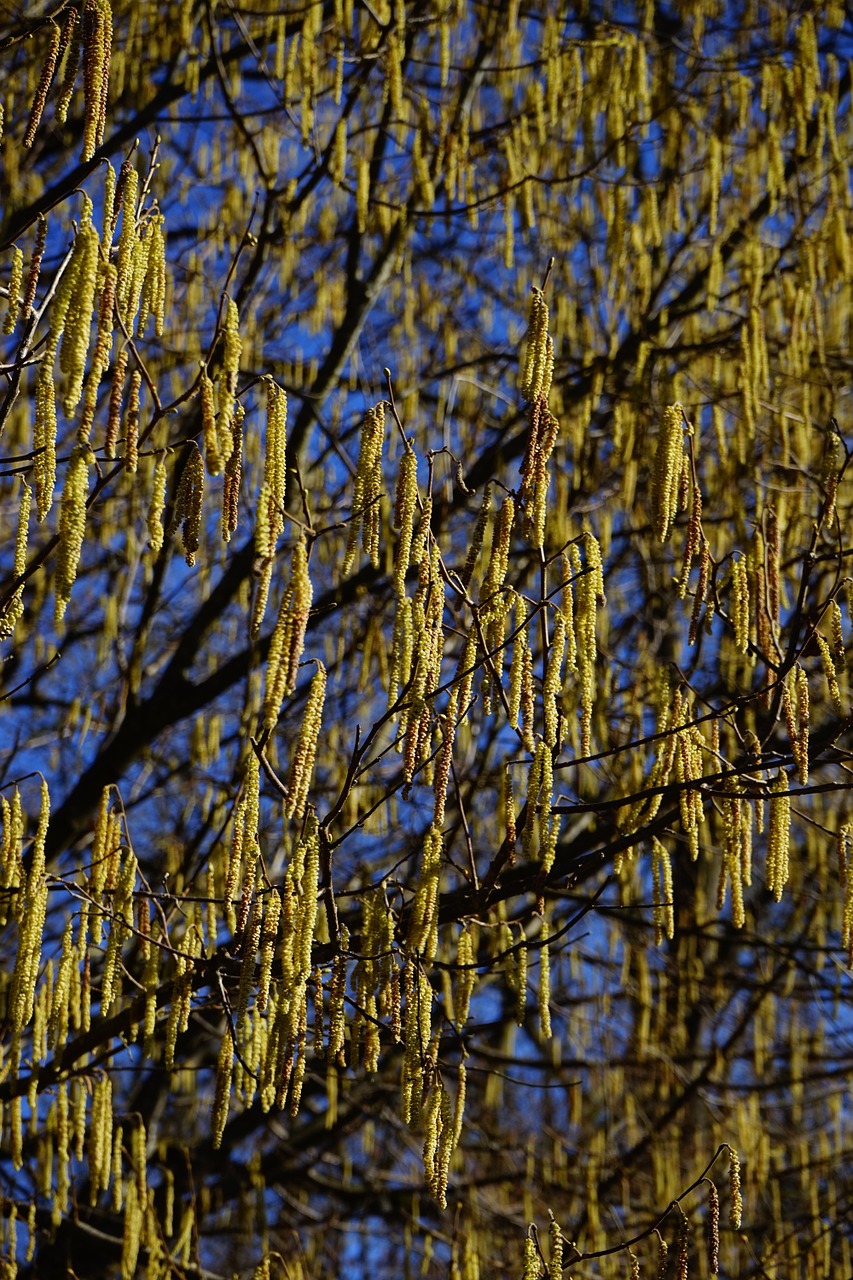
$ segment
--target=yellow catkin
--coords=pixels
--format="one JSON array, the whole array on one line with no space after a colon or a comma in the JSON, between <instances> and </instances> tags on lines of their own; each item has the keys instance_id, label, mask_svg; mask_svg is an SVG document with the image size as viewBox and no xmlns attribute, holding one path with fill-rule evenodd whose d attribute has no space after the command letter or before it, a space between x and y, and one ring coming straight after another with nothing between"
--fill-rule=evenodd
<instances>
[{"instance_id":1,"label":"yellow catkin","mask_svg":"<svg viewBox=\"0 0 853 1280\"><path fill-rule=\"evenodd\" d=\"M52 505L56 474L56 455L57 421L53 370L47 367L47 362L43 362L37 379L35 400L36 406L34 434L34 484L37 518L40 522L44 520Z\"/></svg>"},{"instance_id":2,"label":"yellow catkin","mask_svg":"<svg viewBox=\"0 0 853 1280\"><path fill-rule=\"evenodd\" d=\"M83 141L80 158L84 162L89 161L103 141L112 41L112 15L109 0L87 0L83 10L82 21L84 98L84 118Z\"/></svg>"},{"instance_id":3,"label":"yellow catkin","mask_svg":"<svg viewBox=\"0 0 853 1280\"><path fill-rule=\"evenodd\" d=\"M119 236L118 251L116 259L117 279L116 300L118 309L128 329L132 319L129 309L130 294L132 283L134 255L137 241L136 229L137 204L139 188L139 175L129 160L121 166L117 191L118 207L122 217L122 228Z\"/></svg>"},{"instance_id":4,"label":"yellow catkin","mask_svg":"<svg viewBox=\"0 0 853 1280\"><path fill-rule=\"evenodd\" d=\"M156 557L161 550L164 540L164 529L162 521L165 503L167 480L167 472L165 454L158 453L155 466L150 500L146 520L149 544L149 550L152 557Z\"/></svg>"},{"instance_id":5,"label":"yellow catkin","mask_svg":"<svg viewBox=\"0 0 853 1280\"><path fill-rule=\"evenodd\" d=\"M550 390L554 362L553 351L553 341L549 332L549 312L542 288L533 285L528 316L527 347L525 360L519 382L519 391L526 401L546 400Z\"/></svg>"},{"instance_id":6,"label":"yellow catkin","mask_svg":"<svg viewBox=\"0 0 853 1280\"><path fill-rule=\"evenodd\" d=\"M398 596L405 592L405 578L411 562L411 549L417 509L418 488L417 483L417 457L413 449L407 448L402 455L398 477L394 514L394 524L399 530L394 566L394 585Z\"/></svg>"},{"instance_id":7,"label":"yellow catkin","mask_svg":"<svg viewBox=\"0 0 853 1280\"><path fill-rule=\"evenodd\" d=\"M551 991L550 972L550 952L549 948L550 924L547 918L543 915L540 938L540 960L538 994L538 1005L540 1024L540 1032L543 1039L549 1040L552 1034L550 1008L550 995Z\"/></svg>"},{"instance_id":8,"label":"yellow catkin","mask_svg":"<svg viewBox=\"0 0 853 1280\"><path fill-rule=\"evenodd\" d=\"M13 577L17 582L22 579L26 569L26 558L29 521L31 507L32 491L23 482L18 509L18 519L15 546ZM23 613L23 582L22 580L8 600L0 616L0 639L5 639L12 635L16 625Z\"/></svg>"},{"instance_id":9,"label":"yellow catkin","mask_svg":"<svg viewBox=\"0 0 853 1280\"><path fill-rule=\"evenodd\" d=\"M652 482L652 528L659 541L664 544L669 538L678 507L678 488L682 469L684 416L681 404L677 403L664 408L659 431Z\"/></svg>"},{"instance_id":10,"label":"yellow catkin","mask_svg":"<svg viewBox=\"0 0 853 1280\"><path fill-rule=\"evenodd\" d=\"M85 382L81 419L77 435L78 442L83 443L88 441L97 404L97 396L101 381L109 365L112 347L113 325L117 273L114 265L110 262L104 270L98 313L98 330L96 343Z\"/></svg>"},{"instance_id":11,"label":"yellow catkin","mask_svg":"<svg viewBox=\"0 0 853 1280\"><path fill-rule=\"evenodd\" d=\"M359 234L363 234L367 231L369 212L370 182L370 165L369 160L365 155L358 158L357 173L356 198L357 225Z\"/></svg>"},{"instance_id":12,"label":"yellow catkin","mask_svg":"<svg viewBox=\"0 0 853 1280\"><path fill-rule=\"evenodd\" d=\"M591 747L591 733L592 711L596 691L595 666L597 656L596 633L597 609L605 603L602 562L600 545L594 535L588 532L582 536L586 564L576 581L576 616L575 620L577 661L580 679L581 727L581 755L589 754Z\"/></svg>"},{"instance_id":13,"label":"yellow catkin","mask_svg":"<svg viewBox=\"0 0 853 1280\"><path fill-rule=\"evenodd\" d=\"M150 221L146 229L148 244L148 249L137 320L137 335L143 336L149 318L153 318L156 336L162 336L165 316L165 287L166 279L164 221L162 216L157 216Z\"/></svg>"},{"instance_id":14,"label":"yellow catkin","mask_svg":"<svg viewBox=\"0 0 853 1280\"><path fill-rule=\"evenodd\" d=\"M222 471L223 461L219 445L214 399L214 387L205 366L200 374L200 397L202 432L206 465L208 473L213 476L217 475Z\"/></svg>"},{"instance_id":15,"label":"yellow catkin","mask_svg":"<svg viewBox=\"0 0 853 1280\"><path fill-rule=\"evenodd\" d=\"M821 633L817 632L815 635L828 690L834 709L839 716L843 715L843 705L837 678L835 661L831 652L829 643Z\"/></svg>"},{"instance_id":16,"label":"yellow catkin","mask_svg":"<svg viewBox=\"0 0 853 1280\"><path fill-rule=\"evenodd\" d=\"M286 431L287 395L272 379L266 379L267 414L265 448L264 479L277 506L283 508L286 497Z\"/></svg>"},{"instance_id":17,"label":"yellow catkin","mask_svg":"<svg viewBox=\"0 0 853 1280\"><path fill-rule=\"evenodd\" d=\"M771 786L769 809L769 819L767 843L766 876L768 890L774 897L777 902L781 899L789 874L790 818L790 799L786 774L780 770Z\"/></svg>"},{"instance_id":18,"label":"yellow catkin","mask_svg":"<svg viewBox=\"0 0 853 1280\"><path fill-rule=\"evenodd\" d=\"M277 621L271 638L267 665L264 710L264 726L271 729L277 721L283 699L292 694L296 686L298 669L302 656L313 596L313 591L308 568L307 551L302 541L293 548L291 581L282 598Z\"/></svg>"},{"instance_id":19,"label":"yellow catkin","mask_svg":"<svg viewBox=\"0 0 853 1280\"><path fill-rule=\"evenodd\" d=\"M84 209L80 228L74 244L73 292L65 312L64 327L59 354L59 368L68 377L62 408L67 416L71 415L79 402L83 386L90 340L99 262L99 236L91 221L91 205ZM71 264L65 276L72 278Z\"/></svg>"},{"instance_id":20,"label":"yellow catkin","mask_svg":"<svg viewBox=\"0 0 853 1280\"><path fill-rule=\"evenodd\" d=\"M563 1237L559 1225L551 1214L549 1225L549 1245L548 1280L562 1280Z\"/></svg>"},{"instance_id":21,"label":"yellow catkin","mask_svg":"<svg viewBox=\"0 0 853 1280\"><path fill-rule=\"evenodd\" d=\"M731 1228L735 1231L740 1231L742 1219L743 1205L740 1171L740 1161L737 1151L729 1146L729 1193L730 1197L729 1218Z\"/></svg>"},{"instance_id":22,"label":"yellow catkin","mask_svg":"<svg viewBox=\"0 0 853 1280\"><path fill-rule=\"evenodd\" d=\"M223 344L222 369L220 384L220 408L219 441L225 460L229 457L233 447L233 430L232 426L242 353L242 341L239 329L239 315L237 306L233 299L229 299L226 308ZM267 383L268 389L274 386L278 399L283 398L280 408L282 439L284 429L283 416L286 412L286 395L271 380ZM276 490L276 495L283 504L284 494L282 485L280 492ZM268 424L267 451L270 449ZM283 469L283 457L281 463Z\"/></svg>"},{"instance_id":23,"label":"yellow catkin","mask_svg":"<svg viewBox=\"0 0 853 1280\"><path fill-rule=\"evenodd\" d=\"M231 1099L231 1082L234 1063L234 1048L229 1030L225 1030L219 1049L219 1056L216 1060L216 1086L214 1090L213 1114L210 1118L210 1130L214 1151L219 1151L225 1129L225 1123L228 1119L228 1104Z\"/></svg>"},{"instance_id":24,"label":"yellow catkin","mask_svg":"<svg viewBox=\"0 0 853 1280\"><path fill-rule=\"evenodd\" d=\"M300 732L294 750L287 786L287 796L284 807L287 819L295 817L300 819L304 816L308 792L312 777L321 724L326 688L326 669L322 662L317 662L318 669L312 679Z\"/></svg>"},{"instance_id":25,"label":"yellow catkin","mask_svg":"<svg viewBox=\"0 0 853 1280\"><path fill-rule=\"evenodd\" d=\"M747 559L743 556L738 556L733 561L731 573L731 615L736 648L745 654L749 648L750 616L750 600Z\"/></svg>"},{"instance_id":26,"label":"yellow catkin","mask_svg":"<svg viewBox=\"0 0 853 1280\"><path fill-rule=\"evenodd\" d=\"M412 910L407 940L409 951L414 954L421 954L427 960L433 960L437 946L438 934L438 917L437 913L443 842L440 828L433 824L425 835L420 870Z\"/></svg>"},{"instance_id":27,"label":"yellow catkin","mask_svg":"<svg viewBox=\"0 0 853 1280\"><path fill-rule=\"evenodd\" d=\"M544 741L552 749L561 745L562 735L558 732L559 719L559 702L562 692L562 674L566 640L566 620L561 611L557 610L555 617L550 650L543 685L543 694Z\"/></svg>"},{"instance_id":28,"label":"yellow catkin","mask_svg":"<svg viewBox=\"0 0 853 1280\"><path fill-rule=\"evenodd\" d=\"M3 321L2 332L7 335L13 333L16 327L21 297L23 273L23 252L15 245L12 251L12 262L7 293L6 306L6 314Z\"/></svg>"},{"instance_id":29,"label":"yellow catkin","mask_svg":"<svg viewBox=\"0 0 853 1280\"><path fill-rule=\"evenodd\" d=\"M375 568L379 567L380 500L382 483L381 462L385 420L385 402L380 402L367 411L362 427L359 458L354 489L352 514L342 570L344 574L349 573L354 563L360 534L362 548Z\"/></svg>"},{"instance_id":30,"label":"yellow catkin","mask_svg":"<svg viewBox=\"0 0 853 1280\"><path fill-rule=\"evenodd\" d=\"M94 458L88 445L77 445L72 452L68 467L61 501L55 589L56 593L55 618L57 623L63 619L77 573L85 529L86 511L86 501L88 490L88 470Z\"/></svg>"},{"instance_id":31,"label":"yellow catkin","mask_svg":"<svg viewBox=\"0 0 853 1280\"><path fill-rule=\"evenodd\" d=\"M12 1031L19 1032L29 1023L33 1016L47 905L48 890L45 869L45 846L50 810L50 800L47 783L42 781L39 821L31 855L30 867L21 901L18 949L12 980L8 1014Z\"/></svg>"},{"instance_id":32,"label":"yellow catkin","mask_svg":"<svg viewBox=\"0 0 853 1280\"><path fill-rule=\"evenodd\" d=\"M654 927L656 945L660 945L665 938L671 940L674 935L674 908L672 870L669 852L665 845L655 837L653 841L652 867L653 873Z\"/></svg>"},{"instance_id":33,"label":"yellow catkin","mask_svg":"<svg viewBox=\"0 0 853 1280\"><path fill-rule=\"evenodd\" d=\"M798 665L788 674L783 689L783 709L794 761L797 766L798 780L802 786L808 782L810 705L808 679L803 668Z\"/></svg>"}]
</instances>

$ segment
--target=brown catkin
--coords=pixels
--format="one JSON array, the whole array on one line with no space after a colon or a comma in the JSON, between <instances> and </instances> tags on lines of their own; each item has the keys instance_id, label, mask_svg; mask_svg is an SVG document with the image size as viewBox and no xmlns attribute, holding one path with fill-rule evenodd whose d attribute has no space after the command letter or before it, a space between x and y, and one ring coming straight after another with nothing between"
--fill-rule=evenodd
<instances>
[{"instance_id":1,"label":"brown catkin","mask_svg":"<svg viewBox=\"0 0 853 1280\"><path fill-rule=\"evenodd\" d=\"M125 470L134 475L138 469L139 423L140 399L142 376L141 372L136 368L131 375L128 397L125 424L125 443L124 462Z\"/></svg>"},{"instance_id":2,"label":"brown catkin","mask_svg":"<svg viewBox=\"0 0 853 1280\"><path fill-rule=\"evenodd\" d=\"M673 1276L673 1280L688 1280L689 1248L689 1237L690 1227L688 1217L682 1213L680 1220L678 1237L676 1247L676 1255Z\"/></svg>"},{"instance_id":3,"label":"brown catkin","mask_svg":"<svg viewBox=\"0 0 853 1280\"><path fill-rule=\"evenodd\" d=\"M47 230L47 218L41 213L38 220L34 246L23 294L22 309L22 318L25 323L32 314L46 242Z\"/></svg>"},{"instance_id":4,"label":"brown catkin","mask_svg":"<svg viewBox=\"0 0 853 1280\"><path fill-rule=\"evenodd\" d=\"M79 8L70 7L63 31L61 44L63 49L67 49L64 72L55 111L57 123L65 124L77 74L82 46L82 25Z\"/></svg>"},{"instance_id":5,"label":"brown catkin","mask_svg":"<svg viewBox=\"0 0 853 1280\"><path fill-rule=\"evenodd\" d=\"M176 502L176 515L182 488L184 490L181 516L182 540L187 566L192 567L195 563L196 553L199 547L200 539L203 495L204 487L204 466L201 454L197 447L193 447L182 477Z\"/></svg>"},{"instance_id":6,"label":"brown catkin","mask_svg":"<svg viewBox=\"0 0 853 1280\"><path fill-rule=\"evenodd\" d=\"M719 1269L720 1219L719 1197L715 1183L708 1181L709 1193L705 1230L709 1273L713 1276L717 1276Z\"/></svg>"},{"instance_id":7,"label":"brown catkin","mask_svg":"<svg viewBox=\"0 0 853 1280\"><path fill-rule=\"evenodd\" d=\"M84 111L83 143L80 156L82 163L90 160L103 140L107 88L111 50L112 18L109 0L86 0L82 16Z\"/></svg>"},{"instance_id":8,"label":"brown catkin","mask_svg":"<svg viewBox=\"0 0 853 1280\"><path fill-rule=\"evenodd\" d=\"M42 116L47 97L55 72L60 51L61 30L51 18L50 27L50 44L33 100L26 132L23 141L24 148L30 148L33 144Z\"/></svg>"},{"instance_id":9,"label":"brown catkin","mask_svg":"<svg viewBox=\"0 0 853 1280\"><path fill-rule=\"evenodd\" d=\"M223 539L227 544L238 525L239 503L242 469L243 431L244 410L242 404L237 402L232 423L232 450L225 467L222 503L222 533Z\"/></svg>"}]
</instances>

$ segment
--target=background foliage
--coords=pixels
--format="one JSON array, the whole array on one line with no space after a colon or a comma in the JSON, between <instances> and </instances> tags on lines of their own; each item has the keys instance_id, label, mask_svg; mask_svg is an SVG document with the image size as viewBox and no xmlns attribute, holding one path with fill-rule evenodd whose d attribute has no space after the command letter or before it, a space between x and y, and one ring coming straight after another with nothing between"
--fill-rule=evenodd
<instances>
[{"instance_id":1,"label":"background foliage","mask_svg":"<svg viewBox=\"0 0 853 1280\"><path fill-rule=\"evenodd\" d=\"M851 1275L851 978L849 567L850 65L853 19L846 5L589 3L572 6L420 0L288 4L74 2L3 9L0 474L2 888L0 892L0 1185L5 1275L293 1276L666 1275L797 1276ZM744 1216L728 1174L739 1152Z\"/></svg>"}]
</instances>

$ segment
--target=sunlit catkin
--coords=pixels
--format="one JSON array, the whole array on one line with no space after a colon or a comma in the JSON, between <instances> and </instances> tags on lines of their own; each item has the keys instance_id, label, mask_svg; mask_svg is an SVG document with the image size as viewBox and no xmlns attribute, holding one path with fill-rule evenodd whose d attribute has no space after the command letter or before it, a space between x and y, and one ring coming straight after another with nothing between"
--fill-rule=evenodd
<instances>
[{"instance_id":1,"label":"sunlit catkin","mask_svg":"<svg viewBox=\"0 0 853 1280\"><path fill-rule=\"evenodd\" d=\"M750 616L750 600L747 559L739 554L733 561L731 572L731 616L734 633L735 645L740 652L746 653L749 648Z\"/></svg>"},{"instance_id":2,"label":"sunlit catkin","mask_svg":"<svg viewBox=\"0 0 853 1280\"><path fill-rule=\"evenodd\" d=\"M302 656L313 595L305 544L301 541L293 547L291 581L282 598L277 621L271 639L267 663L264 726L271 729L277 721L283 698L292 694L296 686L298 669Z\"/></svg>"},{"instance_id":3,"label":"sunlit catkin","mask_svg":"<svg viewBox=\"0 0 853 1280\"><path fill-rule=\"evenodd\" d=\"M553 1215L550 1215L549 1230L549 1238L550 1254L548 1266L548 1280L562 1280L563 1237L559 1226Z\"/></svg>"},{"instance_id":4,"label":"sunlit catkin","mask_svg":"<svg viewBox=\"0 0 853 1280\"><path fill-rule=\"evenodd\" d=\"M285 815L288 819L295 817L300 819L304 816L308 793L312 777L321 724L326 688L326 669L322 662L317 662L318 669L312 679L302 723L293 755L287 786L287 796L284 807Z\"/></svg>"},{"instance_id":5,"label":"sunlit catkin","mask_svg":"<svg viewBox=\"0 0 853 1280\"><path fill-rule=\"evenodd\" d=\"M22 483L18 511L18 518L15 545L13 576L19 583L0 614L0 640L7 638L13 634L17 622L23 613L23 576L26 570L26 559L28 532L32 493L27 483Z\"/></svg>"},{"instance_id":6,"label":"sunlit catkin","mask_svg":"<svg viewBox=\"0 0 853 1280\"><path fill-rule=\"evenodd\" d=\"M652 528L659 541L664 544L669 538L678 507L678 491L682 467L684 414L681 404L677 403L664 408L658 437L652 482Z\"/></svg>"},{"instance_id":7,"label":"sunlit catkin","mask_svg":"<svg viewBox=\"0 0 853 1280\"><path fill-rule=\"evenodd\" d=\"M532 286L528 315L527 348L525 360L519 382L519 389L523 398L528 401L547 399L550 389L554 363L552 339L548 329L549 313L543 290L537 286Z\"/></svg>"},{"instance_id":8,"label":"sunlit catkin","mask_svg":"<svg viewBox=\"0 0 853 1280\"><path fill-rule=\"evenodd\" d=\"M543 686L544 741L551 749L560 746L562 735L557 733L560 718L559 703L562 692L562 672L566 641L566 620L561 611L556 610L550 648Z\"/></svg>"},{"instance_id":9,"label":"sunlit catkin","mask_svg":"<svg viewBox=\"0 0 853 1280\"><path fill-rule=\"evenodd\" d=\"M766 878L768 891L773 895L776 901L780 901L789 875L790 817L790 800L787 777L781 769L771 785L770 793L766 867Z\"/></svg>"},{"instance_id":10,"label":"sunlit catkin","mask_svg":"<svg viewBox=\"0 0 853 1280\"><path fill-rule=\"evenodd\" d=\"M381 462L385 420L385 405L383 401L368 410L362 425L360 451L353 496L352 513L342 571L345 575L349 573L354 563L360 534L362 548L375 568L379 567L380 496L382 483Z\"/></svg>"},{"instance_id":11,"label":"sunlit catkin","mask_svg":"<svg viewBox=\"0 0 853 1280\"><path fill-rule=\"evenodd\" d=\"M540 946L539 955L540 959L538 993L538 1006L540 1025L540 1033L543 1039L550 1040L552 1033L550 1007L551 984L550 973L550 952L549 948L550 926L547 916L543 916L540 937Z\"/></svg>"},{"instance_id":12,"label":"sunlit catkin","mask_svg":"<svg viewBox=\"0 0 853 1280\"><path fill-rule=\"evenodd\" d=\"M433 824L425 834L419 875L412 908L407 940L408 949L412 954L421 955L427 960L431 960L435 954L438 936L438 896L443 846L441 830Z\"/></svg>"},{"instance_id":13,"label":"sunlit catkin","mask_svg":"<svg viewBox=\"0 0 853 1280\"><path fill-rule=\"evenodd\" d=\"M810 704L808 678L803 668L798 664L787 675L783 689L783 711L794 761L797 766L798 780L802 786L808 782Z\"/></svg>"},{"instance_id":14,"label":"sunlit catkin","mask_svg":"<svg viewBox=\"0 0 853 1280\"><path fill-rule=\"evenodd\" d=\"M223 461L219 445L214 398L214 388L206 367L201 370L199 390L203 441L206 465L209 475L216 476L222 471Z\"/></svg>"},{"instance_id":15,"label":"sunlit catkin","mask_svg":"<svg viewBox=\"0 0 853 1280\"><path fill-rule=\"evenodd\" d=\"M674 908L672 871L669 851L661 841L654 837L652 856L655 944L660 945L665 938L672 940L674 933Z\"/></svg>"},{"instance_id":16,"label":"sunlit catkin","mask_svg":"<svg viewBox=\"0 0 853 1280\"><path fill-rule=\"evenodd\" d=\"M23 273L23 252L15 245L12 251L12 262L6 300L6 314L3 321L2 332L7 335L13 333L16 326L21 298L21 292Z\"/></svg>"},{"instance_id":17,"label":"sunlit catkin","mask_svg":"<svg viewBox=\"0 0 853 1280\"><path fill-rule=\"evenodd\" d=\"M226 304L220 389L219 443L223 459L227 461L233 447L232 426L242 353L239 313L236 302L229 298ZM281 480L273 486L277 501L284 503L284 420L286 413L286 394L269 378L267 384L268 397L267 456L273 450L273 467L281 470ZM274 402L273 414L275 422L271 444L269 419L271 398ZM269 479L269 465L267 465L265 478Z\"/></svg>"},{"instance_id":18,"label":"sunlit catkin","mask_svg":"<svg viewBox=\"0 0 853 1280\"><path fill-rule=\"evenodd\" d=\"M581 536L585 554L585 569L577 579L575 621L577 661L580 678L581 729L581 755L589 754L591 747L591 734L592 712L596 692L595 665L597 656L596 633L597 609L605 603L602 562L600 545L594 535L588 532Z\"/></svg>"},{"instance_id":19,"label":"sunlit catkin","mask_svg":"<svg viewBox=\"0 0 853 1280\"><path fill-rule=\"evenodd\" d=\"M417 509L418 490L417 485L417 457L413 449L407 448L403 453L400 463L394 512L394 524L399 530L394 566L394 586L398 595L402 595L405 589L405 579L411 560L411 549Z\"/></svg>"},{"instance_id":20,"label":"sunlit catkin","mask_svg":"<svg viewBox=\"0 0 853 1280\"><path fill-rule=\"evenodd\" d=\"M94 458L88 445L75 445L69 462L61 502L59 522L59 536L55 588L56 592L55 619L58 624L63 619L76 577L84 537L88 488L88 468Z\"/></svg>"},{"instance_id":21,"label":"sunlit catkin","mask_svg":"<svg viewBox=\"0 0 853 1280\"><path fill-rule=\"evenodd\" d=\"M740 1170L740 1161L737 1151L729 1146L729 1193L730 1197L729 1214L729 1220L732 1230L740 1232L743 1210Z\"/></svg>"},{"instance_id":22,"label":"sunlit catkin","mask_svg":"<svg viewBox=\"0 0 853 1280\"><path fill-rule=\"evenodd\" d=\"M112 14L109 0L86 0L82 15L84 107L83 143L80 158L83 162L90 160L103 141L106 103L112 44Z\"/></svg>"},{"instance_id":23,"label":"sunlit catkin","mask_svg":"<svg viewBox=\"0 0 853 1280\"><path fill-rule=\"evenodd\" d=\"M835 661L830 648L829 643L821 633L817 632L815 634L828 691L834 709L839 716L843 715L843 709L842 700L837 678Z\"/></svg>"},{"instance_id":24,"label":"sunlit catkin","mask_svg":"<svg viewBox=\"0 0 853 1280\"><path fill-rule=\"evenodd\" d=\"M47 906L48 890L45 868L45 844L50 812L50 800L47 783L42 781L38 827L31 854L30 866L23 895L19 926L18 951L12 977L8 1008L8 1016L13 1033L20 1032L30 1021L33 1015Z\"/></svg>"}]
</instances>

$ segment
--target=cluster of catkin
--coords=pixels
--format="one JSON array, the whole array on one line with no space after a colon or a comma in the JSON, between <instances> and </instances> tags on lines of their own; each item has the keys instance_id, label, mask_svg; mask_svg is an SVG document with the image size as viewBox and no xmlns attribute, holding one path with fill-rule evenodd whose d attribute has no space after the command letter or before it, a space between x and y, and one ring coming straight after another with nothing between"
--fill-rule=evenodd
<instances>
[{"instance_id":1,"label":"cluster of catkin","mask_svg":"<svg viewBox=\"0 0 853 1280\"><path fill-rule=\"evenodd\" d=\"M549 480L548 464L557 440L559 424L547 407L554 366L553 340L549 330L549 311L542 289L534 285L529 306L526 354L519 382L520 394L529 405L527 446L522 466L519 502L525 514L525 530L535 546L541 548L544 542Z\"/></svg>"},{"instance_id":2,"label":"cluster of catkin","mask_svg":"<svg viewBox=\"0 0 853 1280\"><path fill-rule=\"evenodd\" d=\"M105 124L113 30L110 0L83 0L82 7L68 7L61 29L52 18L49 24L50 43L31 107L29 119L23 142L26 148L33 146L57 69L63 70L55 112L57 123L65 123L79 68L82 58L84 99L83 143L80 157L83 162L90 160L103 141Z\"/></svg>"}]
</instances>

